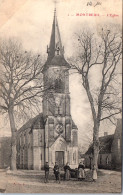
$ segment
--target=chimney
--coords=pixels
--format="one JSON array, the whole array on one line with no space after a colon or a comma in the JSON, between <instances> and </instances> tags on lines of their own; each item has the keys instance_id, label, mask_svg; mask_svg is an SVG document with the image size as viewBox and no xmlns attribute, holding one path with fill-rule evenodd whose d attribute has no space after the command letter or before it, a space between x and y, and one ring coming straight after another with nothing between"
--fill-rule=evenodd
<instances>
[{"instance_id":1,"label":"chimney","mask_svg":"<svg viewBox=\"0 0 123 195\"><path fill-rule=\"evenodd\" d=\"M107 136L108 134L108 132L104 132L104 136Z\"/></svg>"}]
</instances>

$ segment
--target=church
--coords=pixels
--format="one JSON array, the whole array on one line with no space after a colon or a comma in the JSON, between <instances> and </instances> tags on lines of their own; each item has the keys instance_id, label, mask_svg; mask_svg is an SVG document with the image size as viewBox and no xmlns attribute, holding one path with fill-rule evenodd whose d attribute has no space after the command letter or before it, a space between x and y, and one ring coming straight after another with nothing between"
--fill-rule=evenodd
<instances>
[{"instance_id":1,"label":"church","mask_svg":"<svg viewBox=\"0 0 123 195\"><path fill-rule=\"evenodd\" d=\"M56 161L62 168L68 161L71 168L78 168L78 129L71 117L71 106L70 102L69 81L69 71L70 67L68 63L64 57L64 48L62 45L60 33L55 8L52 29L49 47L47 47L47 53L48 55L46 63L44 64L42 72L43 76L44 88L48 90L44 91L42 103L42 113L31 119L25 124L17 131L17 169L30 169L39 170L43 169L45 162L48 162L50 167L53 167Z\"/></svg>"}]
</instances>

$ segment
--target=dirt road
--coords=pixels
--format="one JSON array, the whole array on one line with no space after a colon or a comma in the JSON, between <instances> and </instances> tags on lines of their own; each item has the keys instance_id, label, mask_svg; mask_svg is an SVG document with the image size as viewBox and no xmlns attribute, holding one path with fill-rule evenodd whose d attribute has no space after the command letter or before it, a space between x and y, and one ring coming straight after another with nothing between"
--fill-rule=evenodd
<instances>
[{"instance_id":1,"label":"dirt road","mask_svg":"<svg viewBox=\"0 0 123 195\"><path fill-rule=\"evenodd\" d=\"M4 171L0 171L0 189L4 188L6 189L5 193L121 193L121 172L104 170L99 171L98 175L98 179L95 183L90 180L80 181L75 180L77 179L72 179L69 181L61 181L61 183L60 184L56 183L53 176L50 177L49 183L45 184L44 181L44 172L25 171L21 170L13 174L10 172L11 173L7 173Z\"/></svg>"}]
</instances>

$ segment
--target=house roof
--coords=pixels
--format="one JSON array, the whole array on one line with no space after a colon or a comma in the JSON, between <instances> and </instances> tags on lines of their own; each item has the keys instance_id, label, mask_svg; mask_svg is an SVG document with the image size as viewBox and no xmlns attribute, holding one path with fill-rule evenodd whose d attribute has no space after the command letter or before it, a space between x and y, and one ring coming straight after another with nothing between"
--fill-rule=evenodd
<instances>
[{"instance_id":1,"label":"house roof","mask_svg":"<svg viewBox=\"0 0 123 195\"><path fill-rule=\"evenodd\" d=\"M111 148L114 137L114 134L105 136L99 138L100 144L100 148L99 146L100 151L100 155L102 153L111 153Z\"/></svg>"},{"instance_id":2,"label":"house roof","mask_svg":"<svg viewBox=\"0 0 123 195\"><path fill-rule=\"evenodd\" d=\"M114 137L114 134L110 135L99 137L99 144L100 142L99 151L100 149L99 153L102 154L107 153L111 153L111 148ZM93 146L91 143L91 146L90 146L85 154L89 154L93 153Z\"/></svg>"},{"instance_id":3,"label":"house roof","mask_svg":"<svg viewBox=\"0 0 123 195\"><path fill-rule=\"evenodd\" d=\"M44 123L43 114L41 113L35 117L28 120L17 132L18 133L19 133L25 130L30 128L30 129L34 128L35 129L40 129L38 128L43 129L44 127Z\"/></svg>"},{"instance_id":4,"label":"house roof","mask_svg":"<svg viewBox=\"0 0 123 195\"><path fill-rule=\"evenodd\" d=\"M116 137L118 138L122 137L122 119L118 118L120 119L117 119L117 125L115 131L115 133L114 134L100 137L99 138L100 145L99 150L100 150L99 153L102 154L107 153L111 153L111 150L113 141ZM93 153L93 146L92 143L85 154L86 156L86 154L90 154Z\"/></svg>"}]
</instances>

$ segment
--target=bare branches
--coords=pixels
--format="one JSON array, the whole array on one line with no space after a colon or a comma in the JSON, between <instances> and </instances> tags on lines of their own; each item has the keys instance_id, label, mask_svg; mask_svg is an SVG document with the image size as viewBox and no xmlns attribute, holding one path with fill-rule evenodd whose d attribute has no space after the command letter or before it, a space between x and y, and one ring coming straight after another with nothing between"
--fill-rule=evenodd
<instances>
[{"instance_id":1,"label":"bare branches","mask_svg":"<svg viewBox=\"0 0 123 195\"><path fill-rule=\"evenodd\" d=\"M29 109L28 105L24 105L27 104L31 104L31 103L36 106L39 98L41 98L43 89L42 78L41 74L42 70L42 60L40 56L41 55L34 54L31 52L24 51L21 44L17 42L19 41L8 39L10 40L5 40L1 42L0 49L0 59L1 69L0 76L1 80L0 81L0 98L2 101L3 105L1 105L0 109L4 109L9 110L10 106L11 107L17 111L20 106L26 109L28 108ZM23 108L21 111L23 110L24 113L24 109Z\"/></svg>"},{"instance_id":2,"label":"bare branches","mask_svg":"<svg viewBox=\"0 0 123 195\"><path fill-rule=\"evenodd\" d=\"M77 70L80 75L81 73L83 86L85 88L88 98L89 102L90 102L93 119L97 120L99 124L101 120L107 119L121 112L120 106L118 99L119 95L118 91L116 94L117 77L116 73L117 67L119 64L121 59L122 51L121 37L120 34L116 33L112 34L110 30L108 30L104 31L103 28L100 34L100 39L99 37L95 37L94 34L86 32L87 33L83 32L79 35L77 35L79 44L79 49L78 54L77 61L71 62L71 66L72 68ZM99 72L97 70L97 75L100 71L102 75L100 75L101 84L100 87L98 84L98 93L94 93L92 92L92 88L89 86L92 86L90 76L92 72L91 70L93 66L95 69L99 67ZM112 87L113 90L110 89L111 84L113 87L113 82L115 82L113 89ZM106 116L102 119L101 115ZM95 100L96 104L93 104ZM116 95L117 93L117 98L116 100ZM108 115L105 114L108 112ZM96 98L94 95L96 94ZM115 102L114 100L115 97Z\"/></svg>"},{"instance_id":3,"label":"bare branches","mask_svg":"<svg viewBox=\"0 0 123 195\"><path fill-rule=\"evenodd\" d=\"M93 163L97 166L99 150L99 138L100 122L104 120L109 120L113 124L115 124L115 116L121 113L121 103L120 94L117 89L117 87L119 88L118 81L117 83L118 78L116 72L117 74L117 68L121 61L122 50L121 39L121 35L114 33L113 35L110 30L102 30L99 37L95 37L94 34L82 32L78 37L79 45L79 49L78 53L77 60L71 61L71 68L76 69L81 76L83 86L85 89L90 106L92 114L93 122ZM93 74L93 70L96 70L95 78L92 79Z\"/></svg>"},{"instance_id":4,"label":"bare branches","mask_svg":"<svg viewBox=\"0 0 123 195\"><path fill-rule=\"evenodd\" d=\"M100 121L107 119L109 119L113 116L121 113L121 110L118 111L120 112L116 112L112 114L110 114L110 115L100 119Z\"/></svg>"}]
</instances>

